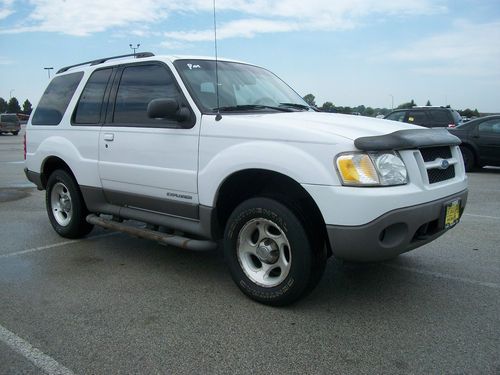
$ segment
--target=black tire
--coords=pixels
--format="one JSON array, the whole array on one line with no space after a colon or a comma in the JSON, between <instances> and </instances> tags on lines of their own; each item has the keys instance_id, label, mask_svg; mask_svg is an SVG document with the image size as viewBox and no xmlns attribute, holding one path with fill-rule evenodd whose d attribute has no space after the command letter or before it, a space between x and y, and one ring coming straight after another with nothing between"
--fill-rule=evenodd
<instances>
[{"instance_id":1,"label":"black tire","mask_svg":"<svg viewBox=\"0 0 500 375\"><path fill-rule=\"evenodd\" d=\"M224 234L224 253L232 278L244 294L261 303L276 306L288 305L305 296L315 287L321 278L326 264L326 253L323 241L317 239L308 227L308 223L302 215L296 210L273 199L260 197L246 200L237 207L229 217ZM266 277L266 267L269 271Z\"/></svg>"},{"instance_id":2,"label":"black tire","mask_svg":"<svg viewBox=\"0 0 500 375\"><path fill-rule=\"evenodd\" d=\"M16 136L18 135L19 131L16 131L12 132L13 135Z\"/></svg>"},{"instance_id":3,"label":"black tire","mask_svg":"<svg viewBox=\"0 0 500 375\"><path fill-rule=\"evenodd\" d=\"M464 161L465 167L466 172L472 172L476 167L476 163L474 153L467 147L460 147Z\"/></svg>"},{"instance_id":4,"label":"black tire","mask_svg":"<svg viewBox=\"0 0 500 375\"><path fill-rule=\"evenodd\" d=\"M86 217L89 213L77 184L72 176L64 170L59 169L54 171L50 176L47 183L46 194L46 208L51 223L55 231L63 237L70 238L80 238L86 235L93 229L93 225L87 223Z\"/></svg>"}]
</instances>

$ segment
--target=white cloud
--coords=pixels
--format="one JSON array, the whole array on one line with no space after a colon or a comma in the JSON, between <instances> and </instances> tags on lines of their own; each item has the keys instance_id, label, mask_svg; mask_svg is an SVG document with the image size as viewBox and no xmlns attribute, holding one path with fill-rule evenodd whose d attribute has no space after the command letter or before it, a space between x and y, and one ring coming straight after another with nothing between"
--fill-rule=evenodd
<instances>
[{"instance_id":1,"label":"white cloud","mask_svg":"<svg viewBox=\"0 0 500 375\"><path fill-rule=\"evenodd\" d=\"M422 74L439 75L458 75L481 76L500 77L500 43L500 22L496 22L480 24L474 24L462 20L458 20L451 31L427 37L411 43L388 56L393 59L408 64L415 71Z\"/></svg>"},{"instance_id":2,"label":"white cloud","mask_svg":"<svg viewBox=\"0 0 500 375\"><path fill-rule=\"evenodd\" d=\"M403 2L399 0L337 0L333 2L329 0L284 0L280 1L260 0L247 1L243 0L223 0L217 2L217 12L236 11L245 15L258 17L250 17L219 24L217 32L219 39L242 37L251 38L258 34L297 31L328 31L355 28L366 16L403 16L419 14L432 14L446 11L446 7L439 5L441 1L416 0L409 2ZM213 29L205 30L196 30L169 32L165 34L166 38L191 42L213 40ZM211 7L206 5L212 2L202 1L191 1L191 9L212 11Z\"/></svg>"},{"instance_id":3,"label":"white cloud","mask_svg":"<svg viewBox=\"0 0 500 375\"><path fill-rule=\"evenodd\" d=\"M285 32L298 30L300 27L297 23L293 22L274 21L265 19L251 18L253 19L245 19L228 22L222 25L217 28L217 35L218 39L234 38L235 37L250 38L259 33L278 32ZM208 29L206 30L201 30L170 32L165 33L164 36L168 39L191 42L212 41L214 37L214 33L213 29Z\"/></svg>"},{"instance_id":4,"label":"white cloud","mask_svg":"<svg viewBox=\"0 0 500 375\"><path fill-rule=\"evenodd\" d=\"M168 13L168 6L163 6L160 0L143 0L139 1L131 0L112 1L90 0L64 0L60 1L48 0L30 0L29 3L34 7L25 24L8 30L2 30L3 33L12 33L36 31L55 32L77 36L84 36L118 27L124 28L129 27L133 28L136 24L145 23L152 23L165 18Z\"/></svg>"},{"instance_id":5,"label":"white cloud","mask_svg":"<svg viewBox=\"0 0 500 375\"><path fill-rule=\"evenodd\" d=\"M4 19L8 17L14 13L13 9L13 0L0 0L0 20Z\"/></svg>"},{"instance_id":6,"label":"white cloud","mask_svg":"<svg viewBox=\"0 0 500 375\"><path fill-rule=\"evenodd\" d=\"M220 24L220 38L243 37L249 38L261 33L287 32L297 30L333 30L351 28L362 22L366 16L374 17L401 16L419 14L431 14L447 10L441 4L443 0L414 0L410 1L390 0L280 0L217 0L217 13L222 14L231 12L240 13L240 19ZM137 29L166 19L174 13L194 14L199 13L209 18L212 14L212 1L202 0L169 1L165 0L107 0L28 0L33 9L25 23L14 27L0 29L0 33L15 33L35 31L55 32L78 36L82 36L117 28L132 33ZM197 41L206 41L213 31L207 30L178 30L165 34L170 39ZM1 0L4 7L8 12L11 8L12 0Z\"/></svg>"}]
</instances>

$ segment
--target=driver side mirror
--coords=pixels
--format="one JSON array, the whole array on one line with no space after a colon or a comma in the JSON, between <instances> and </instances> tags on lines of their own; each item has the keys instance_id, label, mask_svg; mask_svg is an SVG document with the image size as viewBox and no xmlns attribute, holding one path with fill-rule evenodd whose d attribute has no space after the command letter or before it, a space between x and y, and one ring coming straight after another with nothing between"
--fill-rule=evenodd
<instances>
[{"instance_id":1,"label":"driver side mirror","mask_svg":"<svg viewBox=\"0 0 500 375\"><path fill-rule=\"evenodd\" d=\"M173 119L179 122L184 122L188 120L191 116L189 109L183 106L181 107L177 99L173 98L162 98L158 99L155 99L148 103L147 112L149 118L164 119Z\"/></svg>"}]
</instances>

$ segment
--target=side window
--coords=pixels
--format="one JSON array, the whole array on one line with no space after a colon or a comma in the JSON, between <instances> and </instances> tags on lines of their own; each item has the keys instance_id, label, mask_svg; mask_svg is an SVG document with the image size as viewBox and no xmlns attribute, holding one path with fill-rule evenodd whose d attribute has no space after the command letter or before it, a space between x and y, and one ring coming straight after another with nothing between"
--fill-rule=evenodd
<instances>
[{"instance_id":1,"label":"side window","mask_svg":"<svg viewBox=\"0 0 500 375\"><path fill-rule=\"evenodd\" d=\"M408 116L407 122L413 124L419 125L426 124L428 123L426 114L422 111L409 111Z\"/></svg>"},{"instance_id":2,"label":"side window","mask_svg":"<svg viewBox=\"0 0 500 375\"><path fill-rule=\"evenodd\" d=\"M482 122L479 126L479 132L482 134L493 134L500 135L500 119L491 119L493 120L489 120Z\"/></svg>"},{"instance_id":3,"label":"side window","mask_svg":"<svg viewBox=\"0 0 500 375\"><path fill-rule=\"evenodd\" d=\"M139 65L126 67L123 72L117 93L115 103L113 122L121 124L137 124L160 125L171 124L172 121L161 119L152 119L147 116L147 108L150 101L161 98L179 98L180 94L171 75L164 66L156 65Z\"/></svg>"},{"instance_id":4,"label":"side window","mask_svg":"<svg viewBox=\"0 0 500 375\"><path fill-rule=\"evenodd\" d=\"M108 82L111 75L112 69L106 69L100 70L94 72L89 79L81 95L74 114L74 124L98 124L101 120L101 113L103 105L103 99Z\"/></svg>"},{"instance_id":5,"label":"side window","mask_svg":"<svg viewBox=\"0 0 500 375\"><path fill-rule=\"evenodd\" d=\"M404 120L405 115L405 111L399 111L388 115L386 118L386 119L396 121L403 122Z\"/></svg>"},{"instance_id":6,"label":"side window","mask_svg":"<svg viewBox=\"0 0 500 375\"><path fill-rule=\"evenodd\" d=\"M445 110L441 110L437 110L429 111L428 114L432 122L436 125L445 127L450 124L453 123L453 119L451 117L449 112Z\"/></svg>"},{"instance_id":7,"label":"side window","mask_svg":"<svg viewBox=\"0 0 500 375\"><path fill-rule=\"evenodd\" d=\"M58 125L61 121L64 114L73 96L75 91L83 76L83 72L77 72L59 76L57 76L52 80L42 96L31 121L33 125Z\"/></svg>"}]
</instances>

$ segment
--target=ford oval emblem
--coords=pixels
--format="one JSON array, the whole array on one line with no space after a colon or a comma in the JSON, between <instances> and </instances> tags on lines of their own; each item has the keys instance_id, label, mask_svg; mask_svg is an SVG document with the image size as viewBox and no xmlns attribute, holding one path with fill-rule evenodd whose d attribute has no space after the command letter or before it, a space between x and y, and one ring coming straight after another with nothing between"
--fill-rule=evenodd
<instances>
[{"instance_id":1,"label":"ford oval emblem","mask_svg":"<svg viewBox=\"0 0 500 375\"><path fill-rule=\"evenodd\" d=\"M450 163L449 164L448 160L443 160L442 159L441 164L439 168L443 170L447 169L449 167Z\"/></svg>"}]
</instances>

